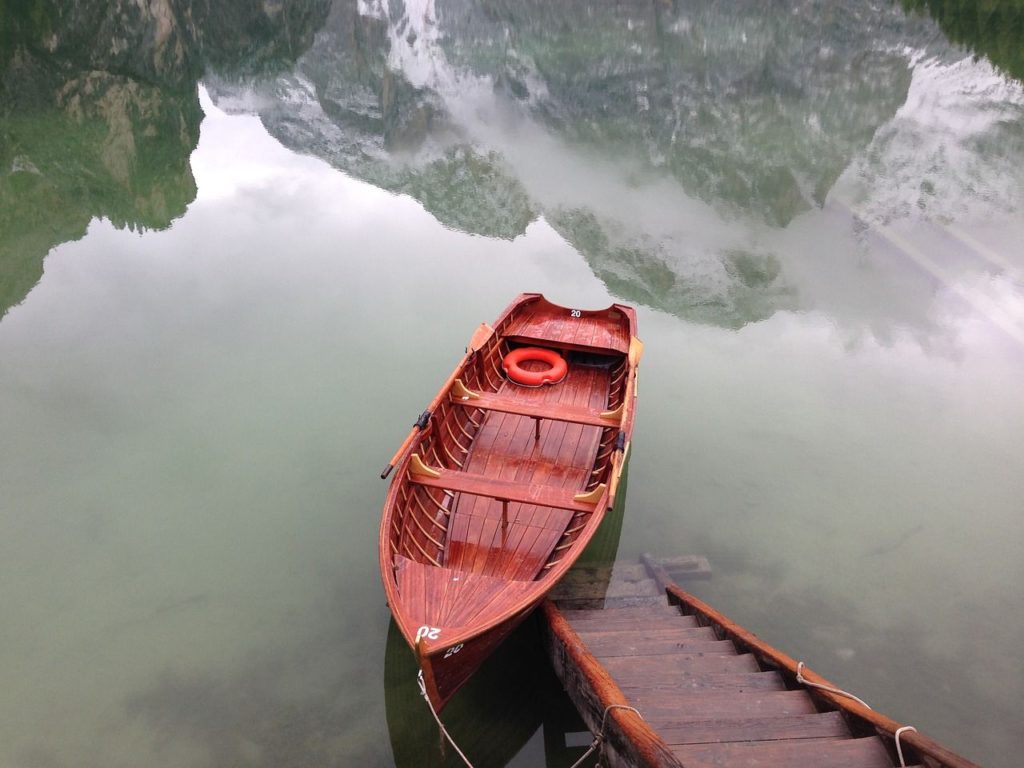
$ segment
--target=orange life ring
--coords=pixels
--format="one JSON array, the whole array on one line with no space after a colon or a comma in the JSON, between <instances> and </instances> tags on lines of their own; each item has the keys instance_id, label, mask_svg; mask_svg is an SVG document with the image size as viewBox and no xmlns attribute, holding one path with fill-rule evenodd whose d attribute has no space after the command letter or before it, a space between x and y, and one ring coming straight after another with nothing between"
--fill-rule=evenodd
<instances>
[{"instance_id":1,"label":"orange life ring","mask_svg":"<svg viewBox=\"0 0 1024 768\"><path fill-rule=\"evenodd\" d=\"M555 384L564 379L568 371L568 366L565 360L554 350L536 347L525 347L512 350L503 360L502 366L510 380L521 385L538 387L544 384ZM550 367L546 370L536 371L526 370L520 366L524 361L535 361L545 363Z\"/></svg>"}]
</instances>

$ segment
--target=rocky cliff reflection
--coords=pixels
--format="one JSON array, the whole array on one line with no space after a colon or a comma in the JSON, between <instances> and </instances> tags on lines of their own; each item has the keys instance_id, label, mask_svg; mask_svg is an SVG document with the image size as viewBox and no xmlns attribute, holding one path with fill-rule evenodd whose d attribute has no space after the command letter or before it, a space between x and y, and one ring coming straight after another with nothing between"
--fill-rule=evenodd
<instances>
[{"instance_id":1,"label":"rocky cliff reflection","mask_svg":"<svg viewBox=\"0 0 1024 768\"><path fill-rule=\"evenodd\" d=\"M872 6L831 0L805 0L799 4L598 2L541 3L534 0L316 0L285 4L242 0L213 7L170 1L140 6L121 0L112 12L83 5L37 4L38 13L15 12L1 39L3 143L0 147L0 269L4 270L2 309L20 300L39 277L42 257L54 244L82 236L91 217L107 217L122 227L161 228L182 213L196 192L187 161L198 135L197 77L203 76L217 105L230 111L256 113L281 142L382 188L414 197L447 228L512 240L540 220L572 244L615 295L701 322L738 327L785 309L820 309L843 321L927 327L935 286L927 273L890 303L885 286L905 279L907 256L874 230L910 220L941 228L963 217L1014 216L1024 201L1024 89L942 37L930 16L908 10L927 7L952 37L1015 72L1016 15L1002 3L986 24L968 25L963 2ZM827 284L860 280L857 293L876 297L866 309ZM857 264L875 258L873 283ZM828 243L833 256L821 260L819 243Z\"/></svg>"},{"instance_id":2,"label":"rocky cliff reflection","mask_svg":"<svg viewBox=\"0 0 1024 768\"><path fill-rule=\"evenodd\" d=\"M288 4L237 2L213 6L172 1L146 4L121 1L111 4L40 2L3 8L3 29L0 35L0 315L24 298L41 276L43 259L52 246L82 237L92 218L106 218L117 226L136 230L163 229L183 213L197 193L188 160L197 143L202 116L196 83L208 63L235 72L271 71L291 62L307 46L327 10L322 0Z\"/></svg>"},{"instance_id":3,"label":"rocky cliff reflection","mask_svg":"<svg viewBox=\"0 0 1024 768\"><path fill-rule=\"evenodd\" d=\"M933 21L892 7L819 0L794 7L760 3L663 5L638 2L550 4L521 0L482 4L468 0L336 3L324 30L293 72L274 78L211 80L211 95L222 109L257 112L274 135L291 148L319 155L346 172L384 188L412 195L445 225L465 232L512 239L539 217L574 245L614 294L696 320L736 327L786 308L809 308L800 277L813 253L794 255L789 231L810 211L834 209L812 238L850 241L844 259L857 261L867 228L910 217L947 221L965 207L997 199L1004 212L1020 205L1021 163L1006 160L1019 154L1020 89L1010 85L982 94L933 75L966 55L937 36ZM951 117L963 95L976 100L970 109L991 117L981 131ZM920 97L936 115L902 114L915 89L939 88ZM899 321L928 324L925 294L916 315L894 306Z\"/></svg>"}]
</instances>

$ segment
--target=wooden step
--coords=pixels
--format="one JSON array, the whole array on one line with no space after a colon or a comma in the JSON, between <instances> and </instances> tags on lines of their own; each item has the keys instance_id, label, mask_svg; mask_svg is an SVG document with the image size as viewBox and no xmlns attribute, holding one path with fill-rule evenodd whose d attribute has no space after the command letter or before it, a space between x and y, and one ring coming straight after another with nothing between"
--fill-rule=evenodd
<instances>
[{"instance_id":1,"label":"wooden step","mask_svg":"<svg viewBox=\"0 0 1024 768\"><path fill-rule=\"evenodd\" d=\"M667 605L663 599L655 604L633 607L587 609L565 609L561 611L564 617L571 623L575 625L577 621L599 621L610 625L616 622L618 626L627 626L635 629L646 626L648 621L669 618L679 621L690 626L697 626L696 620L692 617L683 615L674 607Z\"/></svg>"},{"instance_id":2,"label":"wooden step","mask_svg":"<svg viewBox=\"0 0 1024 768\"><path fill-rule=\"evenodd\" d=\"M836 740L803 739L788 741L747 742L722 744L677 745L670 749L684 765L705 768L892 768L893 762L878 738L861 738Z\"/></svg>"},{"instance_id":3,"label":"wooden step","mask_svg":"<svg viewBox=\"0 0 1024 768\"><path fill-rule=\"evenodd\" d=\"M602 661L602 664L617 681L621 672L627 675L637 671L653 672L665 674L680 673L700 674L706 673L757 672L761 671L755 657L750 654L689 654L611 657Z\"/></svg>"},{"instance_id":4,"label":"wooden step","mask_svg":"<svg viewBox=\"0 0 1024 768\"><path fill-rule=\"evenodd\" d=\"M677 721L673 726L660 729L659 734L668 745L784 740L815 738L850 738L851 734L840 712L819 713L766 717L755 717L708 719L701 717L688 721Z\"/></svg>"},{"instance_id":5,"label":"wooden step","mask_svg":"<svg viewBox=\"0 0 1024 768\"><path fill-rule=\"evenodd\" d=\"M699 638L689 639L678 638L660 639L648 639L637 633L633 633L626 638L614 638L600 637L604 633L592 632L580 635L593 655L602 660L613 657L632 656L654 656L658 655L669 656L680 653L691 654L707 653L718 654L737 654L736 648L731 641Z\"/></svg>"},{"instance_id":6,"label":"wooden step","mask_svg":"<svg viewBox=\"0 0 1024 768\"><path fill-rule=\"evenodd\" d=\"M626 581L614 579L610 581L588 580L581 580L573 579L567 576L551 591L551 599L557 601L567 599L571 600L588 599L612 599L626 597L655 597L663 599L663 593L653 579L649 579L634 581Z\"/></svg>"},{"instance_id":7,"label":"wooden step","mask_svg":"<svg viewBox=\"0 0 1024 768\"><path fill-rule=\"evenodd\" d=\"M635 632L639 626L645 630L690 629L697 629L697 624L695 618L678 613L674 615L668 614L657 614L646 617L635 615L608 615L602 616L601 613L612 613L614 610L599 611L589 611L597 614L575 618L569 617L568 622L576 632L587 632L621 630ZM580 613L585 611L564 611L566 617L570 613ZM629 610L626 608L616 608L615 610Z\"/></svg>"},{"instance_id":8,"label":"wooden step","mask_svg":"<svg viewBox=\"0 0 1024 768\"><path fill-rule=\"evenodd\" d=\"M683 694L701 691L731 691L786 690L785 682L777 672L750 672L707 674L667 673L663 671L623 670L615 674L615 681L623 692L631 698L649 691L667 691L678 694Z\"/></svg>"},{"instance_id":9,"label":"wooden step","mask_svg":"<svg viewBox=\"0 0 1024 768\"><path fill-rule=\"evenodd\" d=\"M774 657L768 656L766 671L752 653L739 653L733 641L717 639L728 634L724 624L710 625L682 613L675 607L662 603L652 606L616 610L561 610L582 643L574 652L585 652L608 673L617 687L615 695L621 695L643 715L643 728L632 741L633 747L650 742L671 753L687 768L890 768L894 762L883 740L877 736L853 738L848 712L819 710L807 687L798 687L784 672L776 671ZM597 685L582 692L582 706L595 717L608 702ZM560 623L552 622L552 630L563 644L569 641ZM643 581L640 571L629 571L629 585ZM635 764L635 751L625 764ZM664 750L665 764L674 764ZM699 603L689 610L700 611Z\"/></svg>"},{"instance_id":10,"label":"wooden step","mask_svg":"<svg viewBox=\"0 0 1024 768\"><path fill-rule=\"evenodd\" d=\"M575 599L560 597L556 602L559 607L564 610L586 610L615 609L629 607L650 607L664 604L664 596L644 596L597 598L585 598Z\"/></svg>"},{"instance_id":11,"label":"wooden step","mask_svg":"<svg viewBox=\"0 0 1024 768\"><path fill-rule=\"evenodd\" d=\"M635 633L637 624L636 620L626 619L612 619L603 621L599 618L576 619L570 622L573 628L577 633L586 632L612 632ZM644 620L642 625L646 631L654 632L669 631L691 631L709 629L697 626L696 622L689 618L678 615L674 617L666 616Z\"/></svg>"},{"instance_id":12,"label":"wooden step","mask_svg":"<svg viewBox=\"0 0 1024 768\"><path fill-rule=\"evenodd\" d=\"M805 691L799 690L734 692L730 691L689 691L682 693L659 690L633 696L630 701L643 715L645 719L659 730L696 717L717 719L722 718L742 718L815 714L817 710L813 702Z\"/></svg>"},{"instance_id":13,"label":"wooden step","mask_svg":"<svg viewBox=\"0 0 1024 768\"><path fill-rule=\"evenodd\" d=\"M614 641L629 642L638 638L646 641L667 640L693 641L697 640L714 641L719 640L712 627L698 627L680 626L678 622L671 620L664 625L652 627L649 623L645 623L643 630L638 632L635 628L622 627L606 629L595 626L580 627L576 625L572 626L579 636L586 641L603 642L610 642Z\"/></svg>"}]
</instances>

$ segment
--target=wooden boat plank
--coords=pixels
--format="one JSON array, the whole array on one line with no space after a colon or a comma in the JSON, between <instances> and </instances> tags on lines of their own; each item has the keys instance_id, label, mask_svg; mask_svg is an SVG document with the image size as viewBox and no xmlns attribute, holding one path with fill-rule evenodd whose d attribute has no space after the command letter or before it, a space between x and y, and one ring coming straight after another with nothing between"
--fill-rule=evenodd
<instances>
[{"instance_id":1,"label":"wooden boat plank","mask_svg":"<svg viewBox=\"0 0 1024 768\"><path fill-rule=\"evenodd\" d=\"M449 533L446 564L463 571L485 573L502 578L518 580L531 580L543 567L572 514L568 511L547 509L552 513L541 519L534 517L527 524L514 518L504 527L499 515L490 517L463 514L454 516ZM508 558L509 551L516 551L516 558Z\"/></svg>"},{"instance_id":2,"label":"wooden boat plank","mask_svg":"<svg viewBox=\"0 0 1024 768\"><path fill-rule=\"evenodd\" d=\"M691 721L678 721L671 727L659 729L659 735L670 745L697 744L710 743L764 741L815 738L851 738L851 733L841 713L834 712L766 717L754 717L719 719L698 718Z\"/></svg>"},{"instance_id":3,"label":"wooden boat plank","mask_svg":"<svg viewBox=\"0 0 1024 768\"><path fill-rule=\"evenodd\" d=\"M817 768L892 768L893 763L879 739L874 738L831 740L807 739L773 742L745 742L726 744L675 745L670 750L687 766L699 766L703 768L803 768L810 766Z\"/></svg>"},{"instance_id":4,"label":"wooden boat plank","mask_svg":"<svg viewBox=\"0 0 1024 768\"><path fill-rule=\"evenodd\" d=\"M572 493L545 485L526 485L512 481L494 479L486 476L451 470L438 468L440 476L436 478L424 475L411 475L412 481L421 485L494 499L503 499L528 504L568 510L574 512L594 512L594 505L575 501Z\"/></svg>"},{"instance_id":5,"label":"wooden boat plank","mask_svg":"<svg viewBox=\"0 0 1024 768\"><path fill-rule=\"evenodd\" d=\"M398 556L396 578L407 602L408 614L413 623L445 628L459 628L467 625L489 612L498 612L503 601L512 594L525 593L531 586L530 582L516 582L484 575L430 566Z\"/></svg>"},{"instance_id":6,"label":"wooden boat plank","mask_svg":"<svg viewBox=\"0 0 1024 768\"><path fill-rule=\"evenodd\" d=\"M605 409L587 408L558 404L551 405L539 402L528 402L524 400L485 393L477 393L476 397L460 397L452 396L451 402L460 406L500 412L537 419L552 420L594 426L604 428L608 427L615 428L619 427L619 420L614 417L605 417L601 415Z\"/></svg>"},{"instance_id":7,"label":"wooden boat plank","mask_svg":"<svg viewBox=\"0 0 1024 768\"><path fill-rule=\"evenodd\" d=\"M603 317L596 313L586 313L586 322L580 322L584 318L556 315L545 307L536 307L524 312L507 331L508 336L524 343L552 343L569 349L582 349L595 348L623 354L628 353L630 339L620 320L605 313Z\"/></svg>"},{"instance_id":8,"label":"wooden boat plank","mask_svg":"<svg viewBox=\"0 0 1024 768\"><path fill-rule=\"evenodd\" d=\"M600 439L600 428L560 423L546 425L538 442L532 419L512 414L486 413L466 468L479 473L485 484L475 486L476 491L503 493L511 498L507 510L509 522L506 530L484 519L497 520L503 516L502 503L494 499L466 494L471 485L462 477L455 478L460 495L454 507L446 563L453 567L521 579L534 578L543 566L575 511L591 515L595 506L574 501L573 496L583 488ZM609 384L607 370L571 366L565 383L537 391L503 383L501 391L510 393L508 399L534 400L547 398L573 406L579 399L605 402ZM516 523L547 528L555 535L516 529ZM453 476L442 473L441 482Z\"/></svg>"}]
</instances>

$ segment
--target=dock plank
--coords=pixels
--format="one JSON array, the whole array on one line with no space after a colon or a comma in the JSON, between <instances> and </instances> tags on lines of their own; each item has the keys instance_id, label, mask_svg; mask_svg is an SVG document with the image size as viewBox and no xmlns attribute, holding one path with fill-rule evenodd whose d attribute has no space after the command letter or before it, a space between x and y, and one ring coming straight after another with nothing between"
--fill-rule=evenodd
<instances>
[{"instance_id":1,"label":"dock plank","mask_svg":"<svg viewBox=\"0 0 1024 768\"><path fill-rule=\"evenodd\" d=\"M653 691L633 696L631 700L649 722L666 727L679 721L691 719L697 715L710 718L784 716L807 714L815 714L817 710L811 698L803 691L766 691L754 690L745 692L727 691L690 691L678 694L668 691Z\"/></svg>"},{"instance_id":2,"label":"dock plank","mask_svg":"<svg viewBox=\"0 0 1024 768\"><path fill-rule=\"evenodd\" d=\"M679 693L690 691L709 691L724 690L741 692L755 690L787 690L783 678L777 672L762 672L699 674L634 671L632 672L620 672L615 679L619 686L628 694L646 691L667 690Z\"/></svg>"},{"instance_id":3,"label":"dock plank","mask_svg":"<svg viewBox=\"0 0 1024 768\"><path fill-rule=\"evenodd\" d=\"M619 630L636 631L638 626L654 630L663 629L693 629L699 626L693 617L656 615L649 618L624 616L605 619L598 617L589 617L581 619L569 619L576 631L604 631Z\"/></svg>"},{"instance_id":4,"label":"dock plank","mask_svg":"<svg viewBox=\"0 0 1024 768\"><path fill-rule=\"evenodd\" d=\"M620 656L636 656L673 655L681 652L694 654L707 653L733 655L737 654L735 647L730 641L698 638L679 638L651 639L634 635L628 638L595 638L595 633L589 633L584 639L593 654L601 659Z\"/></svg>"},{"instance_id":5,"label":"dock plank","mask_svg":"<svg viewBox=\"0 0 1024 768\"><path fill-rule=\"evenodd\" d=\"M819 768L892 768L892 761L879 739L874 738L825 740L805 739L776 742L744 742L672 746L671 750L687 767L714 768Z\"/></svg>"},{"instance_id":6,"label":"dock plank","mask_svg":"<svg viewBox=\"0 0 1024 768\"><path fill-rule=\"evenodd\" d=\"M672 726L659 728L659 735L670 745L700 744L707 743L769 741L785 739L830 738L851 738L851 733L841 714L837 712L820 713L785 716L707 719L703 717L687 721L678 721Z\"/></svg>"},{"instance_id":7,"label":"dock plank","mask_svg":"<svg viewBox=\"0 0 1024 768\"><path fill-rule=\"evenodd\" d=\"M711 627L699 627L681 626L676 622L670 620L662 625L653 625L645 623L642 633L642 638L646 640L703 640L714 641L719 639ZM593 642L629 641L637 637L637 627L615 627L606 629L599 626L587 627L583 621L573 627L581 637L585 639L589 645Z\"/></svg>"},{"instance_id":8,"label":"dock plank","mask_svg":"<svg viewBox=\"0 0 1024 768\"><path fill-rule=\"evenodd\" d=\"M575 625L576 621L591 620L612 621L616 620L643 621L653 618L662 617L672 618L685 622L692 622L691 626L696 626L696 621L693 617L684 615L677 608L668 605L663 598L660 603L652 605L639 607L603 608L595 609L563 610L562 613L569 622ZM634 627L638 626L634 623Z\"/></svg>"},{"instance_id":9,"label":"dock plank","mask_svg":"<svg viewBox=\"0 0 1024 768\"><path fill-rule=\"evenodd\" d=\"M686 673L749 672L761 671L754 656L748 654L684 654L644 656L611 657L601 661L616 680L620 672L629 673L642 670L665 673L681 672Z\"/></svg>"}]
</instances>

